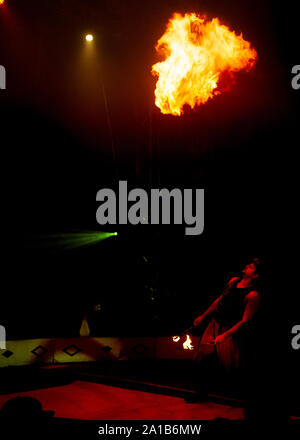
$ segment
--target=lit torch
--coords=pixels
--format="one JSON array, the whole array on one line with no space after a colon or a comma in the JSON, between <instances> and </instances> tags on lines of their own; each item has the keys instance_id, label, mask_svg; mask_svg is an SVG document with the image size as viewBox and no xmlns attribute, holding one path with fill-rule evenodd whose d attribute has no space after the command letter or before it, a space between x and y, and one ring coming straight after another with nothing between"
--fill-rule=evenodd
<instances>
[{"instance_id":1,"label":"lit torch","mask_svg":"<svg viewBox=\"0 0 300 440\"><path fill-rule=\"evenodd\" d=\"M183 348L186 349L192 350L194 348L191 344L191 342L192 342L190 337L187 333L193 329L193 326L191 326L191 327L187 329L182 333L178 336L173 336L172 339L174 342L178 342L185 334L186 338L186 339L184 343L183 344Z\"/></svg>"},{"instance_id":2,"label":"lit torch","mask_svg":"<svg viewBox=\"0 0 300 440\"><path fill-rule=\"evenodd\" d=\"M208 100L221 93L220 82L222 74L227 74L232 84L234 83L233 75L240 70L248 71L254 67L258 58L257 53L250 43L244 39L242 34L238 35L220 22L219 18L214 18L210 21L204 16L194 13L188 13L182 15L176 12L169 21L166 31L158 41L155 50L163 57L163 61L157 63L152 66L152 74L157 77L155 93L155 103L160 109L163 114L181 115L183 111L183 106L188 105L192 108L198 105L205 104Z\"/></svg>"},{"instance_id":3,"label":"lit torch","mask_svg":"<svg viewBox=\"0 0 300 440\"><path fill-rule=\"evenodd\" d=\"M186 340L183 344L183 348L186 349L193 350L194 347L190 344L192 343L191 339L189 335L185 335L187 336Z\"/></svg>"}]
</instances>

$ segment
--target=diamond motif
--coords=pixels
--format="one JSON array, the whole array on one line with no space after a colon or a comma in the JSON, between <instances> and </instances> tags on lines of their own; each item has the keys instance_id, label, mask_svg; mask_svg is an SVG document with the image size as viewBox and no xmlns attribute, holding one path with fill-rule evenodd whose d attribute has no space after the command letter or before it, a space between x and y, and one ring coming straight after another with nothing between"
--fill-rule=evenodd
<instances>
[{"instance_id":1,"label":"diamond motif","mask_svg":"<svg viewBox=\"0 0 300 440\"><path fill-rule=\"evenodd\" d=\"M40 358L49 350L44 347L40 345L38 346L33 350L30 352L32 353L36 356Z\"/></svg>"},{"instance_id":2,"label":"diamond motif","mask_svg":"<svg viewBox=\"0 0 300 440\"><path fill-rule=\"evenodd\" d=\"M143 354L148 348L142 344L139 344L135 346L131 349L138 354Z\"/></svg>"},{"instance_id":3,"label":"diamond motif","mask_svg":"<svg viewBox=\"0 0 300 440\"><path fill-rule=\"evenodd\" d=\"M81 349L74 345L71 345L67 347L62 350L67 354L72 357L79 353L80 351L81 353Z\"/></svg>"},{"instance_id":4,"label":"diamond motif","mask_svg":"<svg viewBox=\"0 0 300 440\"><path fill-rule=\"evenodd\" d=\"M2 356L6 357L7 358L11 357L13 354L14 353L9 350L6 350L3 354L2 352Z\"/></svg>"}]
</instances>

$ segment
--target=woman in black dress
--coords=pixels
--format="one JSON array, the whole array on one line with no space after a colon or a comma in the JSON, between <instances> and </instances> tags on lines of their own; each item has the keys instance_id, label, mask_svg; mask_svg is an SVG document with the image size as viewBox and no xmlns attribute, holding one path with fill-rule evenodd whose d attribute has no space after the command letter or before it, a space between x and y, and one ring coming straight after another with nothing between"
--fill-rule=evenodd
<instances>
[{"instance_id":1,"label":"woman in black dress","mask_svg":"<svg viewBox=\"0 0 300 440\"><path fill-rule=\"evenodd\" d=\"M260 313L261 295L255 286L261 274L262 264L256 257L246 265L242 272L242 278L235 277L230 280L222 294L217 298L205 312L194 320L194 327L204 326L204 330L194 356L195 378L194 382L197 393L185 400L191 402L204 399L207 395L207 387L210 382L209 376L213 374L215 363L230 372L249 367L249 360L252 356L259 338L259 319Z\"/></svg>"},{"instance_id":2,"label":"woman in black dress","mask_svg":"<svg viewBox=\"0 0 300 440\"><path fill-rule=\"evenodd\" d=\"M194 320L194 327L200 326L207 318L211 319L201 338L198 350L195 357L195 361L200 361L205 357L208 352L216 351L220 364L228 369L243 366L245 360L243 356L243 348L246 339L248 339L257 318L261 300L259 291L255 288L255 283L258 278L261 264L256 258L246 265L242 272L243 274L242 278L232 278L223 293L213 303L206 312ZM210 350L207 346L211 346Z\"/></svg>"}]
</instances>

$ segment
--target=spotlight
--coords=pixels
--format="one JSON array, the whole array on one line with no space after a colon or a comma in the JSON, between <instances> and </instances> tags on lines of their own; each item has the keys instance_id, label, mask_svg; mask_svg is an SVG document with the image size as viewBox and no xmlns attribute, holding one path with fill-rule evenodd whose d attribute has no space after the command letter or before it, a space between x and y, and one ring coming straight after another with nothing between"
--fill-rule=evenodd
<instances>
[{"instance_id":1,"label":"spotlight","mask_svg":"<svg viewBox=\"0 0 300 440\"><path fill-rule=\"evenodd\" d=\"M85 38L87 42L88 41L89 42L93 41L93 35L89 34L87 34Z\"/></svg>"},{"instance_id":2,"label":"spotlight","mask_svg":"<svg viewBox=\"0 0 300 440\"><path fill-rule=\"evenodd\" d=\"M118 234L119 233L115 232L114 235L117 236Z\"/></svg>"},{"instance_id":3,"label":"spotlight","mask_svg":"<svg viewBox=\"0 0 300 440\"><path fill-rule=\"evenodd\" d=\"M0 6L4 5L5 1L6 0L0 0Z\"/></svg>"}]
</instances>

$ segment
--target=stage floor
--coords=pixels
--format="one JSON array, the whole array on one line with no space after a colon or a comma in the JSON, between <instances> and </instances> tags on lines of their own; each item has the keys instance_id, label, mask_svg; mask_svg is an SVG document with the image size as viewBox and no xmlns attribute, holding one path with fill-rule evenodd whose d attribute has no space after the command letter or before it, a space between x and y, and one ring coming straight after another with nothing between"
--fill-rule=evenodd
<instances>
[{"instance_id":1,"label":"stage floor","mask_svg":"<svg viewBox=\"0 0 300 440\"><path fill-rule=\"evenodd\" d=\"M74 420L78 421L109 420L210 420L244 421L244 402L236 395L227 393L220 389L212 389L208 396L208 401L189 404L184 401L184 397L193 393L188 372L183 365L169 364L158 363L156 367L148 361L148 371L143 363L129 363L104 364L58 365L44 366L10 367L1 369L0 408L7 401L19 396L33 397L41 402L44 410L55 412L54 417L58 420ZM295 410L290 413L291 419L299 419L299 411ZM271 397L266 401L271 404Z\"/></svg>"},{"instance_id":2,"label":"stage floor","mask_svg":"<svg viewBox=\"0 0 300 440\"><path fill-rule=\"evenodd\" d=\"M0 408L8 400L18 396L29 396L38 399L42 404L44 410L55 410L55 417L61 418L87 420L203 420L212 420L218 418L230 420L243 420L243 409L228 405L209 402L190 404L185 403L183 398L128 389L83 381L77 380L70 384L17 393L0 395Z\"/></svg>"}]
</instances>

